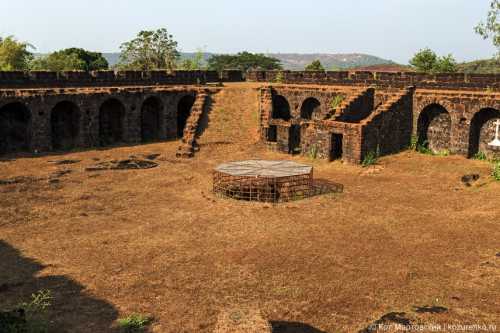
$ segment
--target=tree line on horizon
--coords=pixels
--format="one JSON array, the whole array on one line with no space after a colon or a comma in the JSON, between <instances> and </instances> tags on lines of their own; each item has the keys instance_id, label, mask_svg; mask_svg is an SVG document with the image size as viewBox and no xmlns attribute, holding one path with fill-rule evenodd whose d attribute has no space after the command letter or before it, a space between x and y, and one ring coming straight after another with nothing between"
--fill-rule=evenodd
<instances>
[{"instance_id":1,"label":"tree line on horizon","mask_svg":"<svg viewBox=\"0 0 500 333\"><path fill-rule=\"evenodd\" d=\"M151 31L140 31L134 39L121 44L119 63L113 68L120 70L198 70L204 69L220 71L227 69L238 69L245 72L252 69L271 70L279 70L284 69L279 59L261 54L256 54L244 51L233 55L227 54L213 55L205 62L202 50L198 50L193 58L181 60L177 42L165 28ZM32 52L35 48L31 43L19 41L14 36L8 36L4 38L0 37L0 71L11 71L15 70L26 71L31 70L70 71L74 70L81 71L106 70L110 68L109 63L101 53L85 50L81 48L69 48L53 52L47 55L37 56ZM432 73L441 72L455 72L460 68L452 55L439 56L429 48L425 48L416 53L409 63L410 69L422 72ZM492 39L494 45L499 51L497 58L493 60L493 66L497 66L500 58L500 26L498 19L500 12L500 0L491 0L490 9L488 13L486 22L481 22L474 30L485 39ZM324 67L318 59L305 67L305 71L325 71Z\"/></svg>"}]
</instances>

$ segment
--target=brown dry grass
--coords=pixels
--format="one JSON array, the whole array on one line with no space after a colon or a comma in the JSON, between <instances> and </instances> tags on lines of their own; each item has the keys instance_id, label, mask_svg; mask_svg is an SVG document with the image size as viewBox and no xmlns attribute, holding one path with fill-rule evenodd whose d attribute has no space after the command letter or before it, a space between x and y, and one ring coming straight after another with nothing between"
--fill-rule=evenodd
<instances>
[{"instance_id":1,"label":"brown dry grass","mask_svg":"<svg viewBox=\"0 0 500 333\"><path fill-rule=\"evenodd\" d=\"M176 142L31 158L0 162L0 180L23 176L32 178L18 184L0 185L0 287L0 307L9 307L39 288L52 288L56 297L52 312L53 326L68 332L107 332L116 318L133 313L152 314L155 319L153 332L213 332L220 311L251 305L258 307L266 320L306 323L324 332L356 332L390 311L405 312L415 321L423 323L500 323L500 258L494 255L500 251L500 184L489 181L489 164L457 157L436 157L407 153L383 158L377 168L371 172L356 166L292 158L315 165L315 176L344 184L345 192L277 206L237 202L215 198L211 193L211 169L220 162L254 157L280 159L291 157L266 151L256 141L256 91L238 85L217 96L208 127L201 140L201 150L193 160L175 160ZM86 172L85 168L101 161L147 155L159 152L159 168L143 170ZM450 310L441 314L415 314L413 306L440 305ZM478 184L466 189L460 182L460 176L472 172L481 174ZM51 162L63 159L82 160L77 164L57 165ZM72 170L54 181L54 172Z\"/></svg>"}]
</instances>

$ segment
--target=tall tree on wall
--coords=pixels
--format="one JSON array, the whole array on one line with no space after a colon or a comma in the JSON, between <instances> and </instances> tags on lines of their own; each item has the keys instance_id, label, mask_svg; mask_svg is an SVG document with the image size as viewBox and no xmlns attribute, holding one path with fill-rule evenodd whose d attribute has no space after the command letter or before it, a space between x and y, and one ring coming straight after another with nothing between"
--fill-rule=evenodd
<instances>
[{"instance_id":1,"label":"tall tree on wall","mask_svg":"<svg viewBox=\"0 0 500 333\"><path fill-rule=\"evenodd\" d=\"M171 70L175 69L176 62L179 57L179 53L177 49L177 43L165 28L154 31L140 31L135 39L124 43L120 47L121 51L118 68L132 70L149 70L162 69Z\"/></svg>"},{"instance_id":2,"label":"tall tree on wall","mask_svg":"<svg viewBox=\"0 0 500 333\"><path fill-rule=\"evenodd\" d=\"M31 62L33 58L33 55L30 49L36 49L30 44L25 42L21 42L16 39L12 36L9 36L5 38L0 38L0 71L24 70L28 70Z\"/></svg>"},{"instance_id":3,"label":"tall tree on wall","mask_svg":"<svg viewBox=\"0 0 500 333\"><path fill-rule=\"evenodd\" d=\"M487 16L486 22L481 22L475 27L475 31L485 39L491 38L495 47L497 47L498 53L497 55L500 57L500 24L499 20L500 14L500 0L492 0L490 5L490 9Z\"/></svg>"}]
</instances>

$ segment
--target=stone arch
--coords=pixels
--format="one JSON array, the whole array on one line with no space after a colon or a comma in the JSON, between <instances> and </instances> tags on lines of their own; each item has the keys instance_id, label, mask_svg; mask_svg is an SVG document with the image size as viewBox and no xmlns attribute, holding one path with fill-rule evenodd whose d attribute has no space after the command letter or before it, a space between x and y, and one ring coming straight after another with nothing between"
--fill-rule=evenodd
<instances>
[{"instance_id":1,"label":"stone arch","mask_svg":"<svg viewBox=\"0 0 500 333\"><path fill-rule=\"evenodd\" d=\"M494 155L498 156L500 152L487 144L494 140L496 129L496 120L500 118L500 110L492 108L486 107L475 113L471 121L469 132L469 144L468 157L474 157L478 152L482 152L491 157Z\"/></svg>"},{"instance_id":2,"label":"stone arch","mask_svg":"<svg viewBox=\"0 0 500 333\"><path fill-rule=\"evenodd\" d=\"M77 146L80 129L80 111L77 105L68 101L62 101L55 105L51 112L50 127L51 125L51 134L52 148L55 150L69 150Z\"/></svg>"},{"instance_id":3,"label":"stone arch","mask_svg":"<svg viewBox=\"0 0 500 333\"><path fill-rule=\"evenodd\" d=\"M313 118L313 115L320 113L321 104L318 99L317 99L313 97L308 97L302 104L301 108L300 115L302 119L309 119L309 120Z\"/></svg>"},{"instance_id":4,"label":"stone arch","mask_svg":"<svg viewBox=\"0 0 500 333\"><path fill-rule=\"evenodd\" d=\"M99 112L99 140L101 146L107 146L119 143L124 140L125 116L125 108L122 102L115 98L112 98L105 101L101 106Z\"/></svg>"},{"instance_id":5,"label":"stone arch","mask_svg":"<svg viewBox=\"0 0 500 333\"><path fill-rule=\"evenodd\" d=\"M195 101L195 95L187 95L182 97L179 102L177 108L177 137L182 139L185 127Z\"/></svg>"},{"instance_id":6,"label":"stone arch","mask_svg":"<svg viewBox=\"0 0 500 333\"><path fill-rule=\"evenodd\" d=\"M426 146L433 151L437 152L449 149L451 142L451 117L447 109L440 104L434 103L424 107L419 116L417 125L418 143Z\"/></svg>"},{"instance_id":7,"label":"stone arch","mask_svg":"<svg viewBox=\"0 0 500 333\"><path fill-rule=\"evenodd\" d=\"M18 102L14 102L5 105L0 108L0 154L11 153L25 151L29 151L31 142L30 134L31 118L31 113L25 104Z\"/></svg>"},{"instance_id":8,"label":"stone arch","mask_svg":"<svg viewBox=\"0 0 500 333\"><path fill-rule=\"evenodd\" d=\"M274 95L272 99L273 101L273 105L272 118L275 119L281 119L287 121L291 119L290 106L286 98L280 95Z\"/></svg>"},{"instance_id":9,"label":"stone arch","mask_svg":"<svg viewBox=\"0 0 500 333\"><path fill-rule=\"evenodd\" d=\"M161 116L163 108L163 104L159 98L152 96L144 101L142 105L141 112L141 136L142 142L149 142L156 141L160 139L160 124Z\"/></svg>"}]
</instances>

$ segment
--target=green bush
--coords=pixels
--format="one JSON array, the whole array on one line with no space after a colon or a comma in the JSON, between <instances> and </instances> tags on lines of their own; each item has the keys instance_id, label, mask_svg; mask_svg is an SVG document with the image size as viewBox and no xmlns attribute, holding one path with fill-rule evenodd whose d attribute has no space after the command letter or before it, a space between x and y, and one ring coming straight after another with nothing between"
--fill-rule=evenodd
<instances>
[{"instance_id":1,"label":"green bush","mask_svg":"<svg viewBox=\"0 0 500 333\"><path fill-rule=\"evenodd\" d=\"M362 162L362 166L365 167L376 164L378 160L378 156L379 154L373 151L369 151L365 156Z\"/></svg>"},{"instance_id":2,"label":"green bush","mask_svg":"<svg viewBox=\"0 0 500 333\"><path fill-rule=\"evenodd\" d=\"M123 332L130 333L141 332L145 331L146 327L152 322L152 318L148 316L145 316L137 314L132 314L132 315L118 320L118 325Z\"/></svg>"},{"instance_id":3,"label":"green bush","mask_svg":"<svg viewBox=\"0 0 500 333\"><path fill-rule=\"evenodd\" d=\"M48 309L51 305L53 298L49 290L41 290L38 292L31 295L31 300L28 302L24 302L17 305L17 308L24 311L24 319L7 328L5 332L12 333L49 333L49 321L47 317Z\"/></svg>"},{"instance_id":4,"label":"green bush","mask_svg":"<svg viewBox=\"0 0 500 333\"><path fill-rule=\"evenodd\" d=\"M312 159L316 159L318 155L318 152L319 150L317 145L312 145L309 149L309 157Z\"/></svg>"},{"instance_id":5,"label":"green bush","mask_svg":"<svg viewBox=\"0 0 500 333\"><path fill-rule=\"evenodd\" d=\"M338 106L344 101L344 96L340 95L336 95L332 100L330 103L330 109L333 111L335 111Z\"/></svg>"},{"instance_id":6,"label":"green bush","mask_svg":"<svg viewBox=\"0 0 500 333\"><path fill-rule=\"evenodd\" d=\"M412 136L411 139L409 149L412 150L416 151L418 146L418 137L416 136Z\"/></svg>"},{"instance_id":7,"label":"green bush","mask_svg":"<svg viewBox=\"0 0 500 333\"><path fill-rule=\"evenodd\" d=\"M487 160L487 157L485 153L481 151L480 151L476 153L473 158L476 160L485 161Z\"/></svg>"},{"instance_id":8,"label":"green bush","mask_svg":"<svg viewBox=\"0 0 500 333\"><path fill-rule=\"evenodd\" d=\"M492 173L492 177L497 181L500 181L500 162L496 162L494 165Z\"/></svg>"}]
</instances>

